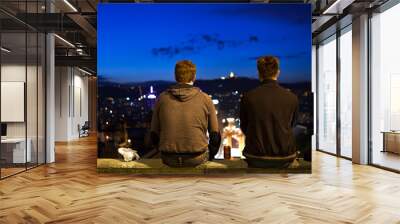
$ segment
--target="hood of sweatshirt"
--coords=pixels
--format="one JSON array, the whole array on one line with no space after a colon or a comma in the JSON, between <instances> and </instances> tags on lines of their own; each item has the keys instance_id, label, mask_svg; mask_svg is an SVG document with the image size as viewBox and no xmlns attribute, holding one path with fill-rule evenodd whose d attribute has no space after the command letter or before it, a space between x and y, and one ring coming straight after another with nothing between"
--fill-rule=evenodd
<instances>
[{"instance_id":1,"label":"hood of sweatshirt","mask_svg":"<svg viewBox=\"0 0 400 224\"><path fill-rule=\"evenodd\" d=\"M188 84L176 84L168 89L168 93L175 97L176 98L180 101L185 102L183 101L188 101L194 97L202 91L198 88Z\"/></svg>"}]
</instances>

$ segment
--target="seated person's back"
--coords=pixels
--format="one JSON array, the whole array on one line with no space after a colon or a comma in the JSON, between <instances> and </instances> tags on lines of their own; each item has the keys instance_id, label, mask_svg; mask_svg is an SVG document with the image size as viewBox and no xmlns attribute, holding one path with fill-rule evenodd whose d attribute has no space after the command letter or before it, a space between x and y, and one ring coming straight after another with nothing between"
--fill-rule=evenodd
<instances>
[{"instance_id":1,"label":"seated person's back","mask_svg":"<svg viewBox=\"0 0 400 224\"><path fill-rule=\"evenodd\" d=\"M159 139L158 148L161 152L161 156L165 164L172 166L193 166L201 164L209 159L208 150L212 158L216 153L214 148L219 146L220 139L218 130L218 126L215 108L210 97L198 88L193 86L193 82L195 78L195 66L189 61L182 61L177 63L175 70L177 83L161 94L158 101L155 106L152 121L152 133ZM180 77L188 73L192 75L185 78ZM210 132L210 147L207 132Z\"/></svg>"},{"instance_id":2,"label":"seated person's back","mask_svg":"<svg viewBox=\"0 0 400 224\"><path fill-rule=\"evenodd\" d=\"M241 122L241 128L246 137L245 144L244 154L249 156L264 157L291 157L295 158L296 148L293 132L293 127L298 107L298 101L297 96L292 93L278 84L277 79L279 75L279 62L277 58L273 57L261 57L258 61L259 76L261 83L258 87L243 95L241 102L240 116Z\"/></svg>"},{"instance_id":3,"label":"seated person's back","mask_svg":"<svg viewBox=\"0 0 400 224\"><path fill-rule=\"evenodd\" d=\"M160 150L167 152L182 153L203 152L208 146L208 140L207 136L208 126L208 118L213 106L210 102L209 96L202 92L199 88L186 84L178 84L173 86L161 95L156 110L158 113L159 124L161 128L159 133L160 141Z\"/></svg>"}]
</instances>

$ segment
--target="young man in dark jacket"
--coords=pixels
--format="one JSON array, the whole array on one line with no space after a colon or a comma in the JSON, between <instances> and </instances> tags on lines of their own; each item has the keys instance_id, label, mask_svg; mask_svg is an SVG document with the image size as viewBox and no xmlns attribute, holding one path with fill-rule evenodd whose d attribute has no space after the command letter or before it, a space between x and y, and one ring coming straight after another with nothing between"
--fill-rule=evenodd
<instances>
[{"instance_id":1,"label":"young man in dark jacket","mask_svg":"<svg viewBox=\"0 0 400 224\"><path fill-rule=\"evenodd\" d=\"M153 140L158 145L163 163L169 166L176 167L194 167L214 158L218 151L221 140L215 108L210 97L198 88L193 86L195 80L196 68L192 61L185 60L177 62L175 69L175 78L177 83L161 94L155 106L152 119L151 130ZM209 134L210 138L208 138L207 133Z\"/></svg>"},{"instance_id":2,"label":"young man in dark jacket","mask_svg":"<svg viewBox=\"0 0 400 224\"><path fill-rule=\"evenodd\" d=\"M278 58L271 56L266 56L258 59L257 64L258 71L261 84L256 88L244 94L241 100L240 114L241 128L246 137L245 142L245 147L243 153L248 163L249 167L285 167L291 164L297 155L293 128L295 121L298 108L298 101L297 96L279 85L277 81L280 72Z\"/></svg>"}]
</instances>

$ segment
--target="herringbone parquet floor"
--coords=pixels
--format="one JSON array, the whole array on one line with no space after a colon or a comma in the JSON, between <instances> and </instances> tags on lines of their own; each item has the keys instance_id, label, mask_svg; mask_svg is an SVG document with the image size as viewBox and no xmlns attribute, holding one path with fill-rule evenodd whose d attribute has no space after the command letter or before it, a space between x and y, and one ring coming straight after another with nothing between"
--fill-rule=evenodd
<instances>
[{"instance_id":1,"label":"herringbone parquet floor","mask_svg":"<svg viewBox=\"0 0 400 224\"><path fill-rule=\"evenodd\" d=\"M314 153L313 175L300 174L247 175L239 176L205 176L166 177L101 174L96 173L96 147L94 138L87 138L80 141L57 145L57 163L43 166L4 180L0 182L0 223L169 223L338 223L366 223L377 224L400 223L400 175L367 166L352 165L349 161L320 153Z\"/></svg>"}]
</instances>

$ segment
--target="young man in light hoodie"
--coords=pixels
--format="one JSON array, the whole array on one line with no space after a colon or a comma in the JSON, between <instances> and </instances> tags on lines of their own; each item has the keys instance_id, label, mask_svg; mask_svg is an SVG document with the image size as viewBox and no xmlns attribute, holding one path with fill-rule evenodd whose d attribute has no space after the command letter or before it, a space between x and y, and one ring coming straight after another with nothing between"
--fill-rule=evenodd
<instances>
[{"instance_id":1,"label":"young man in light hoodie","mask_svg":"<svg viewBox=\"0 0 400 224\"><path fill-rule=\"evenodd\" d=\"M193 86L196 76L196 67L190 60L184 60L176 63L175 70L175 79L177 83L162 93L159 98L154 108L151 126L151 133L153 141L158 147L163 163L172 167L194 167L214 158L219 148L221 142L221 138L218 127L218 123L215 108L210 97L198 88Z\"/></svg>"}]
</instances>

